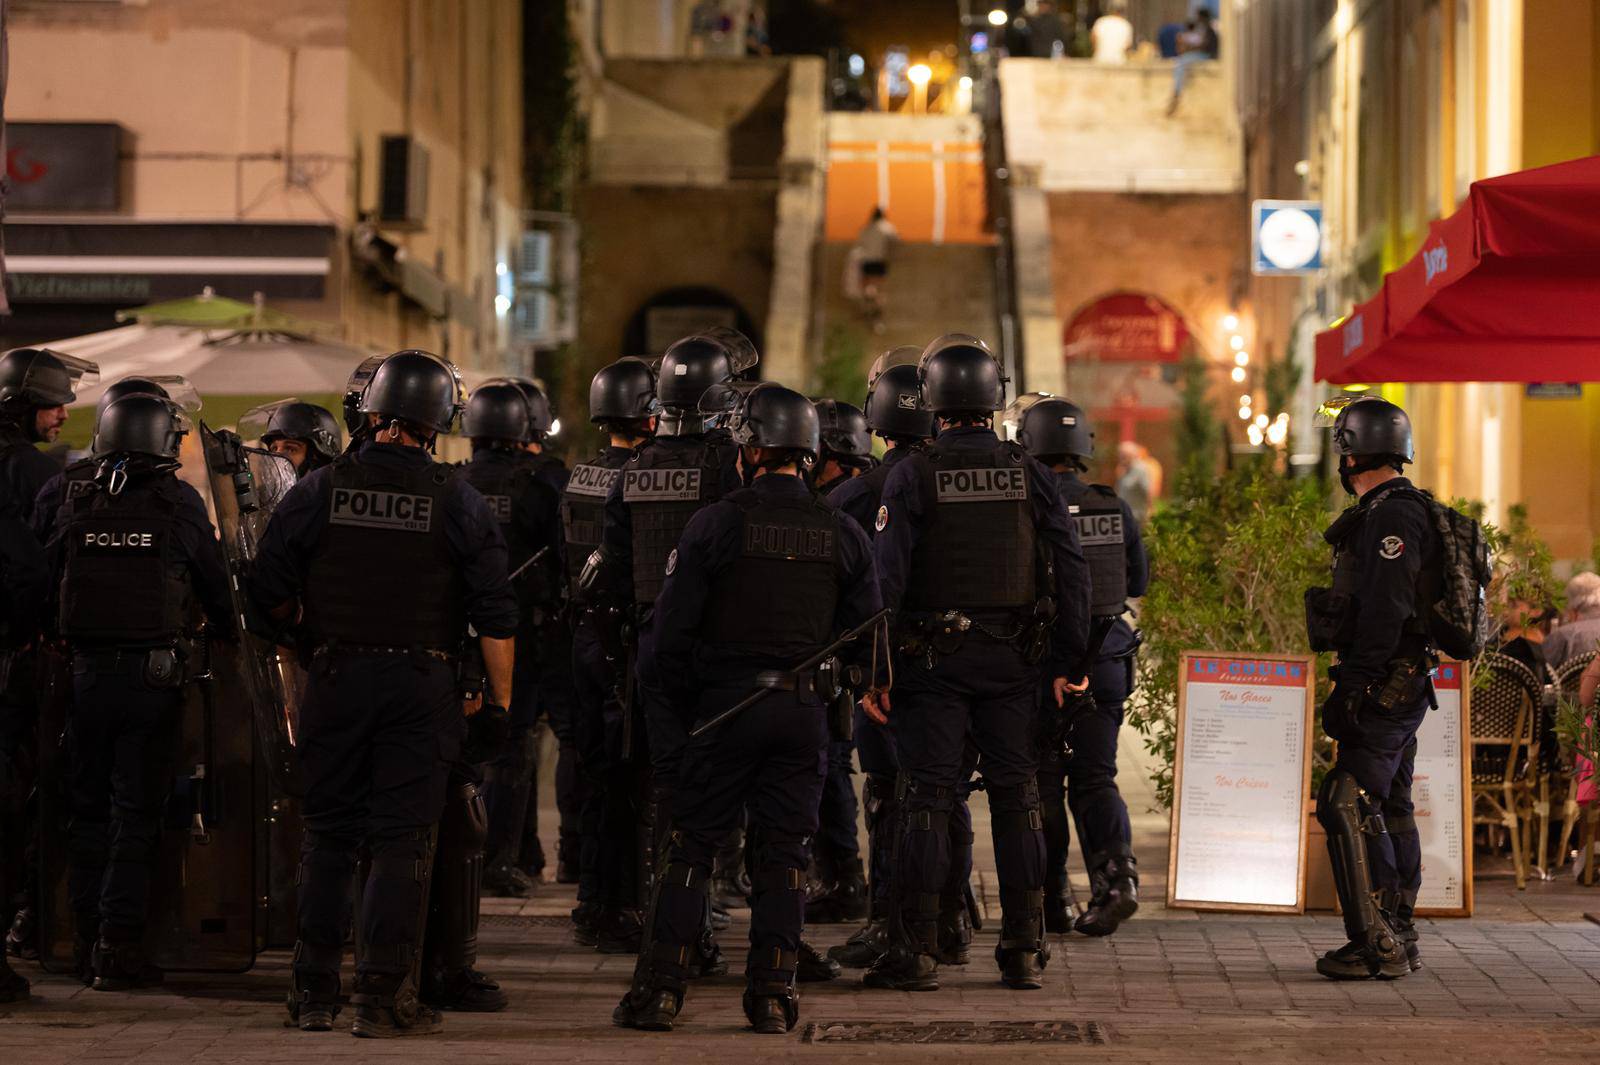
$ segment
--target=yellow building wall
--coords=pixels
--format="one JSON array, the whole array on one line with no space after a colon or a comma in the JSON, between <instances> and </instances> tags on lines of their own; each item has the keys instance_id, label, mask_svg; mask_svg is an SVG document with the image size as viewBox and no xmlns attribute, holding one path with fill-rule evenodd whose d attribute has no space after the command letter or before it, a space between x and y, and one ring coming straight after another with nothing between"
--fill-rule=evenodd
<instances>
[{"instance_id":1,"label":"yellow building wall","mask_svg":"<svg viewBox=\"0 0 1600 1065\"><path fill-rule=\"evenodd\" d=\"M1600 118L1600 97L1596 91L1597 33L1600 29L1595 0L1525 0L1523 7L1522 167L1535 167L1592 154L1597 148L1596 126ZM1600 522L1600 495L1595 478L1600 469L1600 385L1587 385L1582 399L1521 399L1520 456L1521 499L1528 505L1530 521L1559 559L1589 558Z\"/></svg>"}]
</instances>

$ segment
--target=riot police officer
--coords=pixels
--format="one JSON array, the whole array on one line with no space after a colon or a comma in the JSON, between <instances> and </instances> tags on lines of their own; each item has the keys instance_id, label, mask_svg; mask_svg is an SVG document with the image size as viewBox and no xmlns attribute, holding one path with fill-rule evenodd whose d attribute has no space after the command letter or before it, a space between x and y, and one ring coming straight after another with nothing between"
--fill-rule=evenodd
<instances>
[{"instance_id":1,"label":"riot police officer","mask_svg":"<svg viewBox=\"0 0 1600 1065\"><path fill-rule=\"evenodd\" d=\"M1148 585L1148 562L1132 512L1111 488L1081 480L1093 453L1094 433L1084 410L1061 398L1043 398L1022 413L1016 440L1052 471L1075 523L1090 575L1094 640L1099 646L1092 665L1090 692L1057 709L1049 691L1040 693L1044 737L1038 778L1043 810L1046 847L1045 930L1062 934L1070 930L1067 854L1071 833L1065 805L1069 802L1092 887L1091 901L1074 926L1083 935L1108 935L1136 911L1138 876L1127 809L1116 785L1116 755L1125 702L1130 695L1137 637L1124 617L1127 598L1143 596Z\"/></svg>"},{"instance_id":2,"label":"riot police officer","mask_svg":"<svg viewBox=\"0 0 1600 1065\"><path fill-rule=\"evenodd\" d=\"M769 382L746 395L731 420L752 485L702 509L691 518L666 565L651 633L640 662L641 677L665 697L684 730L714 717L757 687L771 692L760 701L688 741L679 764L670 841L651 909L652 923L633 983L612 1016L621 1026L669 1031L679 1013L700 930L705 886L718 845L747 805L754 891L744 1010L756 1032L783 1034L799 1017L794 974L798 963L809 838L815 833L829 729L817 670L794 671L843 632L869 621L880 605L869 545L860 528L811 495L801 473L820 447L816 411L803 395Z\"/></svg>"},{"instance_id":3,"label":"riot police officer","mask_svg":"<svg viewBox=\"0 0 1600 1065\"><path fill-rule=\"evenodd\" d=\"M1415 456L1410 420L1401 408L1377 397L1363 397L1340 409L1332 431L1341 484L1357 501L1323 534L1335 553L1332 589L1317 589L1307 598L1312 649L1336 651L1335 686L1323 708L1323 729L1338 742L1337 758L1317 795L1318 820L1324 826L1349 943L1317 960L1317 972L1332 979L1398 978L1421 966L1412 914L1421 882L1421 848L1411 796L1417 731L1433 700L1431 672L1437 662L1424 616L1423 584L1441 571L1439 541L1429 513L1430 499L1402 475Z\"/></svg>"},{"instance_id":4,"label":"riot police officer","mask_svg":"<svg viewBox=\"0 0 1600 1065\"><path fill-rule=\"evenodd\" d=\"M926 991L937 988L939 906L950 863L948 821L955 802L969 725L981 757L989 800L1003 915L997 958L1003 983L1017 989L1039 989L1046 958L1042 922L1044 848L1036 774L1034 687L1042 654L1049 657L1054 698L1087 688L1087 677L1066 675L1085 650L1088 632L1089 583L1076 532L1051 473L1014 443L1002 443L991 429L993 413L1005 405L1002 369L981 341L953 334L931 343L920 363L923 400L938 419L938 436L927 452L914 453L889 474L876 520L874 549L886 604L896 609L901 653L895 691L895 738L900 752L903 831L895 877L894 942L864 978L867 986ZM886 721L887 699L865 698L870 715Z\"/></svg>"},{"instance_id":5,"label":"riot police officer","mask_svg":"<svg viewBox=\"0 0 1600 1065\"><path fill-rule=\"evenodd\" d=\"M0 1003L27 998L28 982L10 970L4 954L34 953L30 923L25 913L14 913L15 902L28 891L32 863L26 854L36 833L27 798L32 782L31 752L38 723L32 657L24 652L43 619L36 609L48 580L45 561L31 525L35 501L44 484L59 471L61 465L34 445L56 441L67 418L66 404L74 402L76 384L94 365L46 350L24 348L0 355L0 582L7 592L6 609L0 617L0 926L7 929L6 951L0 951Z\"/></svg>"},{"instance_id":6,"label":"riot police officer","mask_svg":"<svg viewBox=\"0 0 1600 1065\"><path fill-rule=\"evenodd\" d=\"M80 966L91 941L93 988L112 991L159 982L163 974L147 962L144 944L152 865L156 855L186 674L199 667L190 661L189 616L192 599L202 607L213 638L235 639L232 601L224 559L199 494L174 476L187 421L180 407L163 397L140 392L113 401L99 418L92 449L98 467L90 488L67 499L58 479L38 499L41 531L50 517L45 543L56 580L56 631L71 649L74 699L68 723L69 780L69 897L76 923L76 952Z\"/></svg>"},{"instance_id":7,"label":"riot police officer","mask_svg":"<svg viewBox=\"0 0 1600 1065\"><path fill-rule=\"evenodd\" d=\"M583 810L583 848L574 927L577 941L609 953L635 953L640 943L635 826L641 804L644 737L625 734L623 715L625 684L621 601L614 595L586 596L579 585L583 566L601 544L605 500L620 470L654 434L658 409L655 374L645 360L626 357L601 369L592 379L589 396L590 419L608 440L593 459L574 466L560 504L569 595L576 608L573 649L577 709L573 729L589 790Z\"/></svg>"},{"instance_id":8,"label":"riot police officer","mask_svg":"<svg viewBox=\"0 0 1600 1065\"><path fill-rule=\"evenodd\" d=\"M715 329L680 339L668 348L658 369L657 398L661 406L656 436L625 463L606 499L601 547L593 560L593 581L630 599L640 647L647 642L653 626L654 607L672 554L685 527L697 511L742 487L735 446L715 416L700 412L700 399L714 386L724 384L755 365L759 357L747 338L731 330ZM636 700L645 724L651 768L650 801L645 812L646 829L660 842L668 823L676 766L687 738L685 726L665 695L635 671Z\"/></svg>"},{"instance_id":9,"label":"riot police officer","mask_svg":"<svg viewBox=\"0 0 1600 1065\"><path fill-rule=\"evenodd\" d=\"M295 468L297 476L301 477L332 462L341 451L339 425L332 413L317 405L296 400L278 403L272 411L265 431L259 438L271 451L287 458Z\"/></svg>"},{"instance_id":10,"label":"riot police officer","mask_svg":"<svg viewBox=\"0 0 1600 1065\"><path fill-rule=\"evenodd\" d=\"M501 717L511 697L517 606L508 584L506 546L484 497L429 454L438 434L450 431L460 408L460 383L453 366L431 353L409 350L386 357L367 381L357 406L368 422L354 449L296 483L271 516L251 575L250 592L263 611L284 625L297 625L300 644L312 648L300 720L306 830L300 866L299 923L290 1007L302 1030L328 1031L336 1014L349 891L358 848L370 853L371 870L361 902L353 1035L379 1037L437 1032L439 1016L415 999L415 982L434 827L444 809L449 766L460 758L464 728L457 659L469 623L476 632L487 675L487 692L477 713Z\"/></svg>"},{"instance_id":11,"label":"riot police officer","mask_svg":"<svg viewBox=\"0 0 1600 1065\"><path fill-rule=\"evenodd\" d=\"M830 744L828 777L824 788L819 834L815 850L819 893L807 902L807 919L814 924L858 920L867 914L866 877L860 855L857 830L858 806L852 775L853 742L841 741ZM816 401L822 441L816 474L816 491L825 498L843 483L864 473L873 464L870 429L861 408L831 398Z\"/></svg>"},{"instance_id":12,"label":"riot police officer","mask_svg":"<svg viewBox=\"0 0 1600 1065\"><path fill-rule=\"evenodd\" d=\"M537 653L521 661L534 699L513 710L517 726L532 730L540 716L545 718L557 742L556 799L559 815L556 882L576 884L580 862L580 834L581 810L587 790L579 765L572 723L575 712L574 678L571 673L572 632L561 603L563 588L562 564L555 550L529 568L528 583L521 587L525 603L533 605L518 641ZM523 393L531 413L531 437L523 446L522 462L559 497L564 491L570 473L561 458L548 447L558 425L548 396L536 382L521 376L491 381L512 384ZM534 882L540 878L547 861L538 834L538 789L536 779L530 778L525 812L513 822L497 813L490 830L496 850L503 849L501 838L517 844L517 867Z\"/></svg>"},{"instance_id":13,"label":"riot police officer","mask_svg":"<svg viewBox=\"0 0 1600 1065\"><path fill-rule=\"evenodd\" d=\"M493 781L487 797L490 821L484 884L493 895L526 896L534 887L532 879L517 866L535 768L540 653L538 634L547 601L544 561L530 562L541 550L550 559L559 551L559 490L537 474L525 448L536 439L536 412L522 390L510 381L490 381L472 392L463 420L463 432L472 441L473 457L460 468L461 477L482 494L499 523L509 551L511 572L521 572L513 581L523 619L519 631L510 738L492 770Z\"/></svg>"},{"instance_id":14,"label":"riot police officer","mask_svg":"<svg viewBox=\"0 0 1600 1065\"><path fill-rule=\"evenodd\" d=\"M863 416L871 432L885 441L884 459L862 476L843 480L827 494L828 502L873 537L884 484L893 469L934 437L933 415L922 402L917 366L921 350L910 346L884 354L870 372ZM866 778L862 792L868 837L870 882L868 922L844 944L829 949L830 957L851 967L866 967L887 949L893 848L896 820L895 785L899 764L890 726L877 724L858 708L854 732L856 749Z\"/></svg>"}]
</instances>

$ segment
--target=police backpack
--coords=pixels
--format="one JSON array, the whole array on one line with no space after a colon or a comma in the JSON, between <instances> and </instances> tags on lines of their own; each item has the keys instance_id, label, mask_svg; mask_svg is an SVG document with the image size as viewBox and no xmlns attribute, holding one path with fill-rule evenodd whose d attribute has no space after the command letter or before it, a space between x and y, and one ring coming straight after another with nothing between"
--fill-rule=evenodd
<instances>
[{"instance_id":1,"label":"police backpack","mask_svg":"<svg viewBox=\"0 0 1600 1065\"><path fill-rule=\"evenodd\" d=\"M1419 491L1439 539L1439 567L1438 582L1426 607L1425 619L1430 637L1437 649L1453 659L1464 661L1474 660L1485 649L1488 637L1486 594L1493 572L1489 549L1481 527L1477 521Z\"/></svg>"}]
</instances>

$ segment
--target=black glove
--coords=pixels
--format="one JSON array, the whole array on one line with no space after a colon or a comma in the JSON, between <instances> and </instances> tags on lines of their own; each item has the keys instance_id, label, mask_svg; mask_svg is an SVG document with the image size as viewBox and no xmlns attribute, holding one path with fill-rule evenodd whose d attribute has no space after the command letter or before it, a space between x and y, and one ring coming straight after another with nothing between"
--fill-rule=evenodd
<instances>
[{"instance_id":1,"label":"black glove","mask_svg":"<svg viewBox=\"0 0 1600 1065\"><path fill-rule=\"evenodd\" d=\"M468 718L467 737L462 759L469 764L478 764L491 761L499 757L509 737L511 720L510 712L506 707L485 701L477 713Z\"/></svg>"},{"instance_id":2,"label":"black glove","mask_svg":"<svg viewBox=\"0 0 1600 1065\"><path fill-rule=\"evenodd\" d=\"M1336 684L1332 692L1322 706L1322 729L1328 735L1339 742L1348 742L1356 737L1359 724L1359 714L1363 698L1362 690L1345 685Z\"/></svg>"}]
</instances>

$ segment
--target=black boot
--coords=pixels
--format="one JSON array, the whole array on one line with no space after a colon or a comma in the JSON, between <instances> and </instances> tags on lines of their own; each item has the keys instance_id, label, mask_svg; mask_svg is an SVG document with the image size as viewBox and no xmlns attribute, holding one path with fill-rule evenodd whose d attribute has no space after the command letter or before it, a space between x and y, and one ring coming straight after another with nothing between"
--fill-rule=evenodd
<instances>
[{"instance_id":1,"label":"black boot","mask_svg":"<svg viewBox=\"0 0 1600 1065\"><path fill-rule=\"evenodd\" d=\"M504 1011L510 1000L496 981L472 967L451 972L437 971L425 974L421 998L429 1006L438 1010L485 1013Z\"/></svg>"},{"instance_id":2,"label":"black boot","mask_svg":"<svg viewBox=\"0 0 1600 1065\"><path fill-rule=\"evenodd\" d=\"M947 895L942 899L939 923L939 941L938 960L943 965L964 966L970 962L970 947L973 937L973 931L964 897Z\"/></svg>"},{"instance_id":3,"label":"black boot","mask_svg":"<svg viewBox=\"0 0 1600 1065\"><path fill-rule=\"evenodd\" d=\"M879 917L868 923L851 936L845 943L829 949L828 956L844 967L863 968L870 966L884 954L889 945L888 921Z\"/></svg>"},{"instance_id":4,"label":"black boot","mask_svg":"<svg viewBox=\"0 0 1600 1065\"><path fill-rule=\"evenodd\" d=\"M591 902L581 902L571 912L573 939L579 946L594 947L599 944L599 922L603 916L598 904Z\"/></svg>"},{"instance_id":5,"label":"black boot","mask_svg":"<svg viewBox=\"0 0 1600 1065\"><path fill-rule=\"evenodd\" d=\"M85 987L91 987L94 981L93 957L95 945L99 936L99 920L97 915L89 916L81 916L76 917L72 951L72 972Z\"/></svg>"},{"instance_id":6,"label":"black boot","mask_svg":"<svg viewBox=\"0 0 1600 1065\"><path fill-rule=\"evenodd\" d=\"M785 1034L793 1029L798 1019L798 993L792 984L775 981L751 981L743 996L743 1008L753 1030L759 1034Z\"/></svg>"},{"instance_id":7,"label":"black boot","mask_svg":"<svg viewBox=\"0 0 1600 1065\"><path fill-rule=\"evenodd\" d=\"M18 910L14 920L5 937L5 954L23 960L38 961L39 955L37 922L32 907L25 907Z\"/></svg>"},{"instance_id":8,"label":"black boot","mask_svg":"<svg viewBox=\"0 0 1600 1065\"><path fill-rule=\"evenodd\" d=\"M1138 883L1137 862L1132 854L1106 856L1097 863L1098 877L1096 894L1075 925L1079 933L1097 937L1110 935L1138 910L1137 887Z\"/></svg>"},{"instance_id":9,"label":"black boot","mask_svg":"<svg viewBox=\"0 0 1600 1065\"><path fill-rule=\"evenodd\" d=\"M579 879L581 841L577 836L564 833L558 839L556 883L566 885L577 884Z\"/></svg>"},{"instance_id":10,"label":"black boot","mask_svg":"<svg viewBox=\"0 0 1600 1065\"><path fill-rule=\"evenodd\" d=\"M638 954L643 935L642 918L638 911L630 908L616 908L608 907L602 911L597 924L597 949L602 954Z\"/></svg>"},{"instance_id":11,"label":"black boot","mask_svg":"<svg viewBox=\"0 0 1600 1065\"><path fill-rule=\"evenodd\" d=\"M1047 947L1043 939L1043 895L1041 890L1016 891L1001 889L1002 921L999 943L996 948L996 959L1001 972L1001 980L1007 987L1020 990L1035 990L1043 987L1043 973L1048 957Z\"/></svg>"},{"instance_id":12,"label":"black boot","mask_svg":"<svg viewBox=\"0 0 1600 1065\"><path fill-rule=\"evenodd\" d=\"M819 857L817 861L818 884L815 895L806 903L806 922L811 924L843 923L861 920L868 915L868 898L864 867L858 855L839 862L830 857Z\"/></svg>"},{"instance_id":13,"label":"black boot","mask_svg":"<svg viewBox=\"0 0 1600 1065\"><path fill-rule=\"evenodd\" d=\"M1419 935L1415 926L1413 906L1398 899L1394 912L1393 927L1405 953L1409 969L1414 972L1423 969L1419 946Z\"/></svg>"},{"instance_id":14,"label":"black boot","mask_svg":"<svg viewBox=\"0 0 1600 1065\"><path fill-rule=\"evenodd\" d=\"M827 982L838 978L843 973L839 962L822 954L816 947L802 938L799 943L796 979L800 982Z\"/></svg>"},{"instance_id":15,"label":"black boot","mask_svg":"<svg viewBox=\"0 0 1600 1065\"><path fill-rule=\"evenodd\" d=\"M1405 976L1411 971L1404 948L1392 937L1381 937L1371 944L1349 941L1342 947L1323 955L1316 963L1317 972L1330 979L1341 980L1396 979Z\"/></svg>"},{"instance_id":16,"label":"black boot","mask_svg":"<svg viewBox=\"0 0 1600 1065\"><path fill-rule=\"evenodd\" d=\"M535 880L522 870L511 864L502 864L484 871L482 882L483 894L492 897L502 897L525 898L530 896L535 888Z\"/></svg>"},{"instance_id":17,"label":"black boot","mask_svg":"<svg viewBox=\"0 0 1600 1065\"><path fill-rule=\"evenodd\" d=\"M284 1026L308 1032L330 1032L340 1009L339 1001L341 987L339 973L342 963L343 945L318 947L299 940L295 945L291 984L286 1003L288 1015Z\"/></svg>"},{"instance_id":18,"label":"black boot","mask_svg":"<svg viewBox=\"0 0 1600 1065\"><path fill-rule=\"evenodd\" d=\"M636 971L633 984L615 1008L612 1015L613 1023L621 1027L647 1031L671 1031L683 1004L684 986L683 981L650 970L642 966Z\"/></svg>"},{"instance_id":19,"label":"black boot","mask_svg":"<svg viewBox=\"0 0 1600 1065\"><path fill-rule=\"evenodd\" d=\"M164 973L148 961L142 945L142 933L129 932L112 935L102 934L94 946L92 962L94 974L93 989L99 991L122 991L159 985L163 981Z\"/></svg>"},{"instance_id":20,"label":"black boot","mask_svg":"<svg viewBox=\"0 0 1600 1065\"><path fill-rule=\"evenodd\" d=\"M420 1000L414 991L402 986L400 976L357 978L351 1000L356 1012L351 1031L353 1036L364 1038L393 1038L432 1035L443 1031L443 1022L438 1012Z\"/></svg>"},{"instance_id":21,"label":"black boot","mask_svg":"<svg viewBox=\"0 0 1600 1065\"><path fill-rule=\"evenodd\" d=\"M735 874L729 875L719 873L713 877L710 890L713 901L725 911L736 909L748 908L751 891L751 884L747 875L740 871Z\"/></svg>"},{"instance_id":22,"label":"black boot","mask_svg":"<svg viewBox=\"0 0 1600 1065\"><path fill-rule=\"evenodd\" d=\"M938 911L931 909L907 912L903 910L891 926L891 942L885 953L873 963L863 976L862 984L869 988L909 991L936 991L938 987ZM922 896L923 903L931 907L937 907L938 896Z\"/></svg>"}]
</instances>

